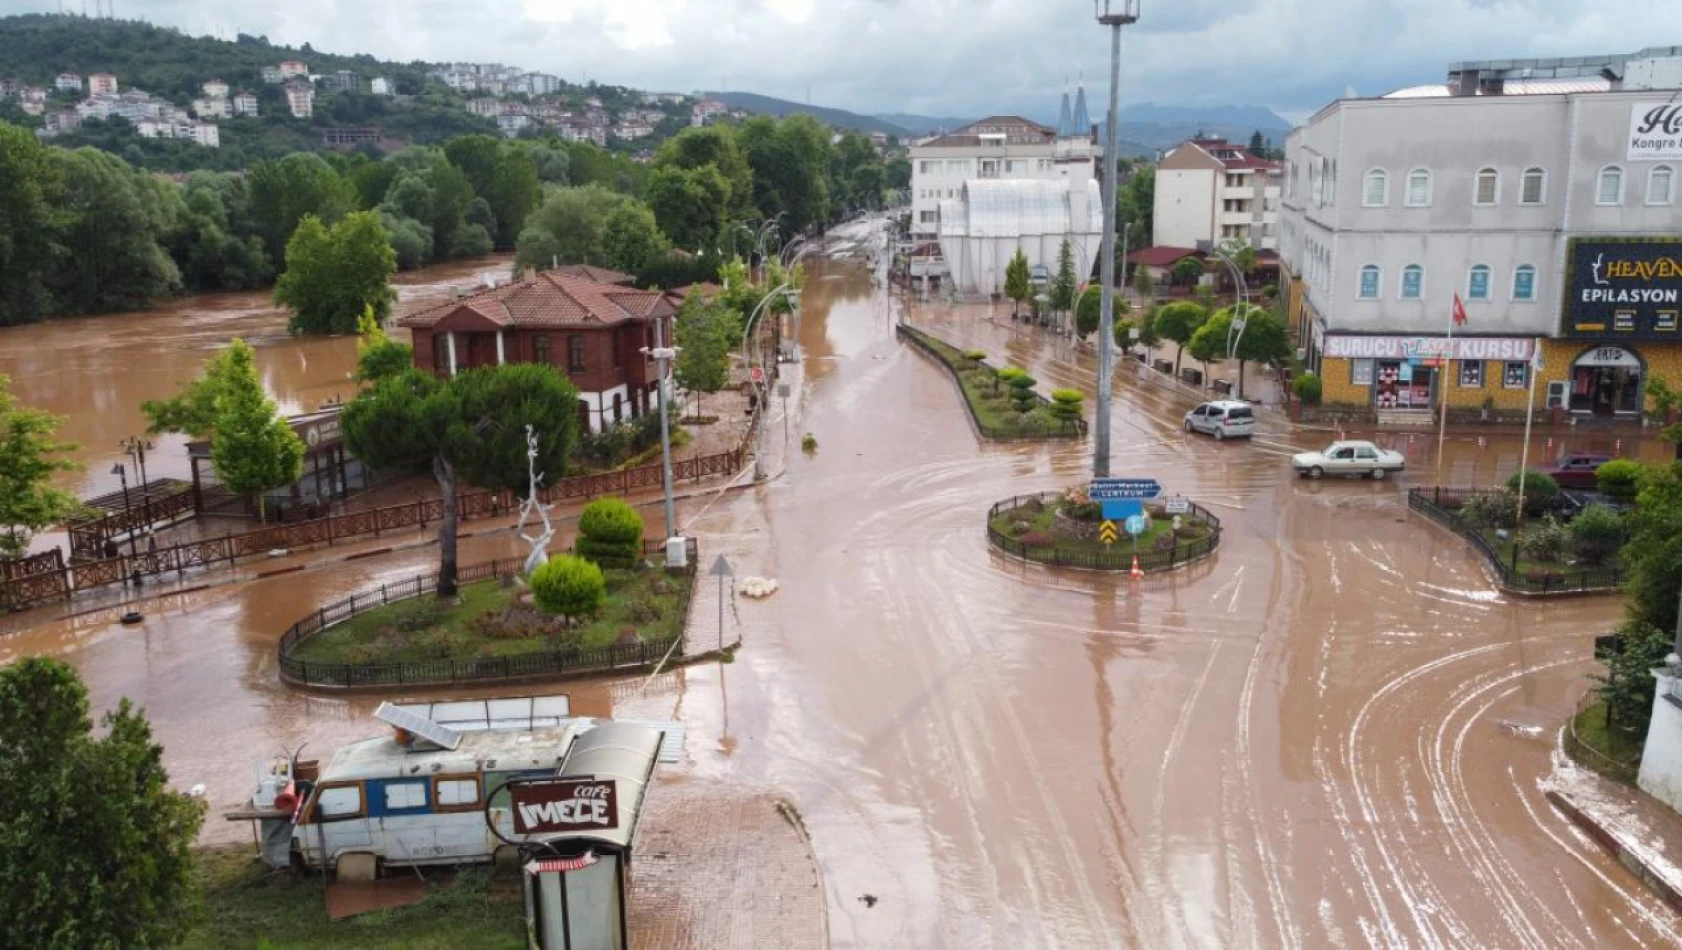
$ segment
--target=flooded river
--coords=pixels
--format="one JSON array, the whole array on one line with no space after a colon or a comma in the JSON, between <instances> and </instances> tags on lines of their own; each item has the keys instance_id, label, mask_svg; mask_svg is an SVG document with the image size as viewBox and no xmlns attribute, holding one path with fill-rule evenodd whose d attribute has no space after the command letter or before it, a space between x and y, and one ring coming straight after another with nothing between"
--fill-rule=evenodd
<instances>
[{"instance_id":1,"label":"flooded river","mask_svg":"<svg viewBox=\"0 0 1682 950\"><path fill-rule=\"evenodd\" d=\"M1406 487L1429 483L1436 443L1429 436L1382 435L1409 454L1409 472L1397 482L1298 482L1285 456L1331 437L1271 420L1252 445L1186 439L1178 426L1189 397L1121 372L1115 417L1115 473L1153 476L1216 511L1226 528L1218 555L1185 571L1141 580L1030 568L989 550L981 517L994 501L1084 481L1091 469L1088 444L978 446L948 375L893 337L894 308L857 265L814 265L805 305L803 412L793 431L814 433L820 450L788 459L785 476L747 492L695 498L678 506L708 558L724 552L742 576L776 577L782 590L766 603L733 602L728 621L747 641L735 663L699 666L656 681L568 687L581 711L683 718L691 769L711 777L773 783L798 806L823 870L837 948L1210 947L1639 947L1677 942L1679 918L1547 806L1536 784L1550 769L1555 730L1590 684L1592 637L1618 620L1615 598L1522 602L1497 593L1467 545L1407 513ZM425 549L157 601L140 630L121 629L107 616L52 620L0 639L0 659L43 650L76 664L102 707L127 694L148 708L178 784L207 783L218 808L248 792L252 757L308 742L315 753L371 731L366 715L378 698L309 698L278 685L274 642L302 609L369 584L428 569L434 552ZM915 317L953 340L1028 365L1044 383L1092 391L1092 353L968 314L921 311ZM264 368L285 398L306 402L333 393L350 354L277 338ZM1518 466L1516 435L1453 437L1445 464L1451 482L1487 482ZM174 384L139 369L127 388L105 381L112 413ZM77 373L146 365L148 358L76 345ZM172 355L208 345L214 333L196 328L150 338ZM467 541L463 564L513 550L500 536ZM104 420L78 420L84 441L110 443L127 432ZM710 580L697 600L696 635L710 639L715 622ZM1537 434L1537 457L1603 436ZM51 355L6 349L0 367L45 364ZM46 340L90 321L24 330ZM79 406L67 373L56 412ZM335 369L288 374L287 368L339 359Z\"/></svg>"}]
</instances>

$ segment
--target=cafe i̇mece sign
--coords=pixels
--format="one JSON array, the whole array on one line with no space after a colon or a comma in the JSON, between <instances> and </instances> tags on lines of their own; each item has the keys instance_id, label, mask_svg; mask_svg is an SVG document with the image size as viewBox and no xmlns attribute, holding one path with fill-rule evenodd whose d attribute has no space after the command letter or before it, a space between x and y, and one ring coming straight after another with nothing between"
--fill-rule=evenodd
<instances>
[{"instance_id":1,"label":"cafe i\u0307mece sign","mask_svg":"<svg viewBox=\"0 0 1682 950\"><path fill-rule=\"evenodd\" d=\"M1569 249L1563 335L1579 339L1612 340L1682 340L1682 238L1602 238L1588 237L1571 240Z\"/></svg>"},{"instance_id":2,"label":"cafe i\u0307mece sign","mask_svg":"<svg viewBox=\"0 0 1682 950\"><path fill-rule=\"evenodd\" d=\"M587 778L583 779L549 779L510 785L514 832L520 835L550 835L583 833L617 828L619 823L616 781Z\"/></svg>"}]
</instances>

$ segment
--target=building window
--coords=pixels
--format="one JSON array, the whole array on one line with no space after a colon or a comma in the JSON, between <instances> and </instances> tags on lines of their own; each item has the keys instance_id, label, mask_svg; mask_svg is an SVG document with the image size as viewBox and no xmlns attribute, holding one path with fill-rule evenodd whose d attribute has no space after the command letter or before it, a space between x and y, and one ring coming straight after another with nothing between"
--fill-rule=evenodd
<instances>
[{"instance_id":1,"label":"building window","mask_svg":"<svg viewBox=\"0 0 1682 950\"><path fill-rule=\"evenodd\" d=\"M1425 169L1415 169L1409 173L1407 181L1406 206L1411 207L1426 207L1430 205L1432 200L1432 188L1431 173Z\"/></svg>"},{"instance_id":2,"label":"building window","mask_svg":"<svg viewBox=\"0 0 1682 950\"><path fill-rule=\"evenodd\" d=\"M934 173L939 168L939 162L924 160L919 163L919 173L925 175Z\"/></svg>"},{"instance_id":3,"label":"building window","mask_svg":"<svg viewBox=\"0 0 1682 950\"><path fill-rule=\"evenodd\" d=\"M932 210L924 210L919 213L919 223L926 224L936 224L938 217L938 211Z\"/></svg>"},{"instance_id":4,"label":"building window","mask_svg":"<svg viewBox=\"0 0 1682 950\"><path fill-rule=\"evenodd\" d=\"M1608 166L1600 171L1598 178L1596 200L1596 205L1621 205L1623 201L1623 170L1617 166Z\"/></svg>"},{"instance_id":5,"label":"building window","mask_svg":"<svg viewBox=\"0 0 1682 950\"><path fill-rule=\"evenodd\" d=\"M1673 189L1674 171L1669 165L1661 165L1655 167L1649 172L1646 201L1647 205L1662 206L1671 205L1673 200Z\"/></svg>"},{"instance_id":6,"label":"building window","mask_svg":"<svg viewBox=\"0 0 1682 950\"><path fill-rule=\"evenodd\" d=\"M1523 361L1505 362L1503 368L1503 389L1524 389L1529 385L1530 362Z\"/></svg>"},{"instance_id":7,"label":"building window","mask_svg":"<svg viewBox=\"0 0 1682 950\"><path fill-rule=\"evenodd\" d=\"M1380 169L1376 169L1368 172L1364 179L1363 192L1363 207L1383 207L1387 205L1388 199L1388 177L1386 172Z\"/></svg>"},{"instance_id":8,"label":"building window","mask_svg":"<svg viewBox=\"0 0 1682 950\"><path fill-rule=\"evenodd\" d=\"M1499 203L1499 187L1500 179L1499 172L1492 168L1484 168L1477 173L1474 202L1478 205L1491 206Z\"/></svg>"},{"instance_id":9,"label":"building window","mask_svg":"<svg viewBox=\"0 0 1682 950\"><path fill-rule=\"evenodd\" d=\"M1408 265L1402 272L1400 299L1409 300L1416 300L1422 298L1424 270L1421 265Z\"/></svg>"},{"instance_id":10,"label":"building window","mask_svg":"<svg viewBox=\"0 0 1682 950\"><path fill-rule=\"evenodd\" d=\"M1364 387L1373 385L1375 361L1371 359L1353 359L1351 363L1351 385Z\"/></svg>"},{"instance_id":11,"label":"building window","mask_svg":"<svg viewBox=\"0 0 1682 950\"><path fill-rule=\"evenodd\" d=\"M1490 299L1490 287L1491 269L1485 265L1474 265L1469 273L1467 298L1471 300L1486 301Z\"/></svg>"},{"instance_id":12,"label":"building window","mask_svg":"<svg viewBox=\"0 0 1682 950\"><path fill-rule=\"evenodd\" d=\"M541 364L549 364L551 360L551 342L548 335L537 335L534 341L534 362Z\"/></svg>"},{"instance_id":13,"label":"building window","mask_svg":"<svg viewBox=\"0 0 1682 950\"><path fill-rule=\"evenodd\" d=\"M1540 205L1544 203L1545 187L1545 172L1542 168L1533 167L1525 171L1522 182L1520 204L1531 205Z\"/></svg>"},{"instance_id":14,"label":"building window","mask_svg":"<svg viewBox=\"0 0 1682 950\"><path fill-rule=\"evenodd\" d=\"M1366 265L1360 270L1359 291L1358 296L1362 299L1376 299L1380 296L1381 270L1377 265Z\"/></svg>"},{"instance_id":15,"label":"building window","mask_svg":"<svg viewBox=\"0 0 1682 950\"><path fill-rule=\"evenodd\" d=\"M1483 388L1483 373L1484 365L1482 361L1460 361L1460 379L1459 383L1461 388Z\"/></svg>"},{"instance_id":16,"label":"building window","mask_svg":"<svg viewBox=\"0 0 1682 950\"><path fill-rule=\"evenodd\" d=\"M586 351L586 338L582 335L575 335L568 336L569 357L568 368L570 372L581 372L587 369Z\"/></svg>"},{"instance_id":17,"label":"building window","mask_svg":"<svg viewBox=\"0 0 1682 950\"><path fill-rule=\"evenodd\" d=\"M1513 294L1512 300L1521 302L1533 302L1535 298L1536 268L1530 265L1521 265L1516 268L1514 275Z\"/></svg>"}]
</instances>

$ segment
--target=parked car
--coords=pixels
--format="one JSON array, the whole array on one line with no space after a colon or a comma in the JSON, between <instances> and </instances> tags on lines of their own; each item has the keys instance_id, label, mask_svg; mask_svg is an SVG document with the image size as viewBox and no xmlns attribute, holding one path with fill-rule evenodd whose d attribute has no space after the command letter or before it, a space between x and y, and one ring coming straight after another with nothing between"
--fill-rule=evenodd
<instances>
[{"instance_id":1,"label":"parked car","mask_svg":"<svg viewBox=\"0 0 1682 950\"><path fill-rule=\"evenodd\" d=\"M1597 489L1597 469L1604 463L1613 460L1616 456L1603 453L1576 452L1563 454L1553 466L1545 470L1548 475L1552 476L1561 488L1591 491Z\"/></svg>"},{"instance_id":2,"label":"parked car","mask_svg":"<svg viewBox=\"0 0 1682 950\"><path fill-rule=\"evenodd\" d=\"M1403 471L1406 461L1400 453L1382 449L1368 441L1341 441L1333 443L1322 451L1304 453L1293 456L1291 464L1298 477L1319 478L1327 474L1363 476L1382 480L1390 473Z\"/></svg>"},{"instance_id":3,"label":"parked car","mask_svg":"<svg viewBox=\"0 0 1682 950\"><path fill-rule=\"evenodd\" d=\"M1249 437L1254 434L1255 422L1253 407L1245 402L1233 400L1224 400L1202 404L1185 414L1184 421L1185 432L1203 432L1213 435L1218 441L1231 437Z\"/></svg>"}]
</instances>

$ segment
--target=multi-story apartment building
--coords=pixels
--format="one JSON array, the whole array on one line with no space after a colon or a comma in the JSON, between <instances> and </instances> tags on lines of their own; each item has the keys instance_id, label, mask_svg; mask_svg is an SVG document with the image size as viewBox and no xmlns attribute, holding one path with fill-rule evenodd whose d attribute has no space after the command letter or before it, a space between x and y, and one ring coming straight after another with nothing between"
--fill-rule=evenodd
<instances>
[{"instance_id":1,"label":"multi-story apartment building","mask_svg":"<svg viewBox=\"0 0 1682 950\"><path fill-rule=\"evenodd\" d=\"M55 88L60 91L81 91L83 83L82 77L78 74L72 73L64 73L57 76L55 82Z\"/></svg>"},{"instance_id":2,"label":"multi-story apartment building","mask_svg":"<svg viewBox=\"0 0 1682 950\"><path fill-rule=\"evenodd\" d=\"M191 109L194 116L201 119L220 119L229 117L231 113L230 101L226 98L216 97L206 97L193 100Z\"/></svg>"},{"instance_id":3,"label":"multi-story apartment building","mask_svg":"<svg viewBox=\"0 0 1682 950\"><path fill-rule=\"evenodd\" d=\"M227 98L230 90L229 84L220 79L211 79L201 84L201 92L205 98Z\"/></svg>"},{"instance_id":4,"label":"multi-story apartment building","mask_svg":"<svg viewBox=\"0 0 1682 950\"><path fill-rule=\"evenodd\" d=\"M88 89L89 95L102 96L118 95L119 89L118 79L113 75L106 73L98 73L88 76Z\"/></svg>"},{"instance_id":5,"label":"multi-story apartment building","mask_svg":"<svg viewBox=\"0 0 1682 950\"><path fill-rule=\"evenodd\" d=\"M494 117L502 112L502 103L492 97L480 97L467 101L466 110L471 114L479 116Z\"/></svg>"},{"instance_id":6,"label":"multi-story apartment building","mask_svg":"<svg viewBox=\"0 0 1682 950\"><path fill-rule=\"evenodd\" d=\"M318 88L324 91L333 92L359 92L361 88L361 77L353 71L345 70L340 70L333 73L319 75L316 81Z\"/></svg>"},{"instance_id":7,"label":"multi-story apartment building","mask_svg":"<svg viewBox=\"0 0 1682 950\"><path fill-rule=\"evenodd\" d=\"M278 84L284 81L286 77L283 75L279 66L263 66L260 71L263 82L267 84Z\"/></svg>"},{"instance_id":8,"label":"multi-story apartment building","mask_svg":"<svg viewBox=\"0 0 1682 950\"><path fill-rule=\"evenodd\" d=\"M310 118L313 114L313 102L315 95L314 86L306 80L296 79L286 85L285 90L291 114L295 118Z\"/></svg>"},{"instance_id":9,"label":"multi-story apartment building","mask_svg":"<svg viewBox=\"0 0 1682 950\"><path fill-rule=\"evenodd\" d=\"M1238 240L1258 249L1276 249L1283 165L1259 157L1221 138L1192 139L1166 152L1156 168L1152 243L1157 246L1196 248Z\"/></svg>"},{"instance_id":10,"label":"multi-story apartment building","mask_svg":"<svg viewBox=\"0 0 1682 950\"><path fill-rule=\"evenodd\" d=\"M308 76L308 69L307 64L301 61L284 61L278 65L278 70L283 80L288 79Z\"/></svg>"},{"instance_id":11,"label":"multi-story apartment building","mask_svg":"<svg viewBox=\"0 0 1682 950\"><path fill-rule=\"evenodd\" d=\"M375 77L370 82L370 91L372 95L389 96L393 94L392 82L384 77Z\"/></svg>"},{"instance_id":12,"label":"multi-story apartment building","mask_svg":"<svg viewBox=\"0 0 1682 950\"><path fill-rule=\"evenodd\" d=\"M1539 367L1537 409L1633 419L1643 410L1648 379L1682 380L1682 46L1611 57L1456 64L1446 82L1330 104L1289 136L1281 242L1289 311L1310 366L1322 375L1327 404L1369 410L1424 411L1448 402L1450 410L1524 412L1534 367ZM1467 322L1450 332L1455 295L1462 299Z\"/></svg>"},{"instance_id":13,"label":"multi-story apartment building","mask_svg":"<svg viewBox=\"0 0 1682 950\"><path fill-rule=\"evenodd\" d=\"M242 90L230 100L234 116L255 116L259 114L259 101L257 96L249 90Z\"/></svg>"}]
</instances>

